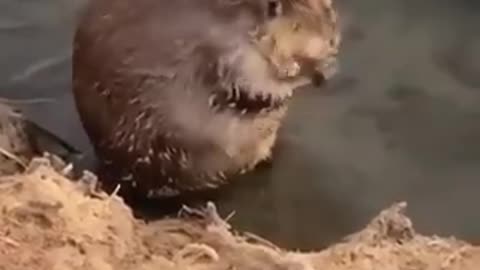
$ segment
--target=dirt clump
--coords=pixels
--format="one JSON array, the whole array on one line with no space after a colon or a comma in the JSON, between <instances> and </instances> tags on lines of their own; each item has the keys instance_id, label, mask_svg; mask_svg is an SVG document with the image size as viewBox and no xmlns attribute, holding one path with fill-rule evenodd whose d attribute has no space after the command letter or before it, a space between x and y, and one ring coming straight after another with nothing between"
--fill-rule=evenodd
<instances>
[{"instance_id":1,"label":"dirt clump","mask_svg":"<svg viewBox=\"0 0 480 270\"><path fill-rule=\"evenodd\" d=\"M28 144L12 147L9 137L21 138L21 121L14 125L7 125L0 121L1 174L0 179L0 270L108 270L112 269L125 270L182 269L189 270L267 270L271 269L300 270L327 269L332 270L363 269L396 270L427 270L480 269L480 249L465 242L452 238L428 237L416 233L410 220L404 214L406 203L399 203L383 211L358 233L348 236L345 240L322 251L306 253L288 251L254 235L235 231L218 215L213 204L209 202L204 209L183 209L178 218L167 218L147 224L134 218L132 211L116 194L107 194L95 188L95 175L86 172L81 179L72 180L70 176L71 167L52 155L30 159L22 153L29 153ZM0 114L1 120L13 120Z\"/></svg>"},{"instance_id":2,"label":"dirt clump","mask_svg":"<svg viewBox=\"0 0 480 270\"><path fill-rule=\"evenodd\" d=\"M22 118L21 114L15 111L13 107L0 103L0 165L0 174L2 175L14 173L25 167L28 162L28 159L33 156L33 152L25 131L25 123Z\"/></svg>"}]
</instances>

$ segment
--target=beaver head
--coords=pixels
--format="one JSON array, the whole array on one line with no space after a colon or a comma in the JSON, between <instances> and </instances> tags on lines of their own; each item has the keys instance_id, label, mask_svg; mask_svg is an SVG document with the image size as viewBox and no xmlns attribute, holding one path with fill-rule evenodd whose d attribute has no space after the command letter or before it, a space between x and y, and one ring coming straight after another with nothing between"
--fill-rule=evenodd
<instances>
[{"instance_id":1,"label":"beaver head","mask_svg":"<svg viewBox=\"0 0 480 270\"><path fill-rule=\"evenodd\" d=\"M212 23L208 36L209 41L212 47L221 48L228 52L219 58L227 62L229 66L236 66L237 72L236 76L250 77L249 80L259 85L248 88L251 94L258 90L264 94L281 100L291 95L293 90L307 84L313 83L317 85L332 77L337 71L337 59L341 38L339 22L331 0L259 0L227 1L218 1L214 14L217 23ZM273 82L266 85L261 83L267 81ZM222 76L223 80L229 76Z\"/></svg>"},{"instance_id":2,"label":"beaver head","mask_svg":"<svg viewBox=\"0 0 480 270\"><path fill-rule=\"evenodd\" d=\"M337 13L333 8L331 0L270 0L268 4L269 19L263 24L258 27L254 33L255 41L259 49L268 60L279 79L284 79L300 77L312 78L314 83L318 83L320 79L328 79L337 72L337 58L341 37L337 20Z\"/></svg>"},{"instance_id":3,"label":"beaver head","mask_svg":"<svg viewBox=\"0 0 480 270\"><path fill-rule=\"evenodd\" d=\"M135 0L96 0L91 2L82 16L76 32L73 59L74 98L83 125L103 165L104 178L114 179L114 183L122 180L143 193L159 196L177 195L182 192L216 187L225 182L229 175L251 169L261 161L269 158L281 120L285 114L288 101L294 89L321 78L326 80L333 74L340 38L335 10L329 0Z\"/></svg>"}]
</instances>

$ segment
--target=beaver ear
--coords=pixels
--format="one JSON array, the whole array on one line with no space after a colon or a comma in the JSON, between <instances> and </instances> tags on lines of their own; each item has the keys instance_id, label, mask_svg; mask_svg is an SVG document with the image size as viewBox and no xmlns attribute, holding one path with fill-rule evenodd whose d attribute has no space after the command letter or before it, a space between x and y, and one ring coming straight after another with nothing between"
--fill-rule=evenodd
<instances>
[{"instance_id":1,"label":"beaver ear","mask_svg":"<svg viewBox=\"0 0 480 270\"><path fill-rule=\"evenodd\" d=\"M268 0L267 5L267 14L269 18L273 18L282 15L283 11L283 7L281 1L282 0Z\"/></svg>"}]
</instances>

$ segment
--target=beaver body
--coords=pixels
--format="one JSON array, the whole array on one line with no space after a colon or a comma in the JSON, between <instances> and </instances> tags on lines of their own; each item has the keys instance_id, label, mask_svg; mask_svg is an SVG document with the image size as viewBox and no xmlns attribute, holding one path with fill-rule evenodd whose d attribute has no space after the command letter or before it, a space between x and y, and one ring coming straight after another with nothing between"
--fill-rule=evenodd
<instances>
[{"instance_id":1,"label":"beaver body","mask_svg":"<svg viewBox=\"0 0 480 270\"><path fill-rule=\"evenodd\" d=\"M91 2L82 16L75 37L73 64L74 97L81 120L101 162L101 176L111 184L133 189L138 194L149 197L171 197L182 193L216 188L226 183L230 176L251 170L260 162L269 159L282 118L286 115L288 101L294 89L309 82L313 74L318 75L318 68L305 69L325 56L309 55L296 61L284 56L273 58L272 40L279 40L279 26L269 24L275 16L281 17L279 6L272 6L271 1L181 0L97 0ZM306 1L304 6L324 1L297 0ZM315 44L309 44L307 52L312 53ZM333 45L332 40L324 42Z\"/></svg>"}]
</instances>

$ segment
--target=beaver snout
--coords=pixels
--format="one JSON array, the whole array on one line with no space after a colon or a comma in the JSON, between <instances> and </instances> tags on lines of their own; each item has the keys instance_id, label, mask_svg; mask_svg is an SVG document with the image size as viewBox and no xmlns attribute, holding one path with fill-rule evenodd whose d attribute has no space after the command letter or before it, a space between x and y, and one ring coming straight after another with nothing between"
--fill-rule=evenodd
<instances>
[{"instance_id":1,"label":"beaver snout","mask_svg":"<svg viewBox=\"0 0 480 270\"><path fill-rule=\"evenodd\" d=\"M304 64L303 75L309 78L314 86L320 86L337 74L339 69L339 64L336 58L329 58L324 60L316 61L312 59L304 59Z\"/></svg>"},{"instance_id":2,"label":"beaver snout","mask_svg":"<svg viewBox=\"0 0 480 270\"><path fill-rule=\"evenodd\" d=\"M316 65L315 70L316 73L320 73L324 76L326 80L330 79L338 73L339 69L339 63L337 59L335 58L329 58L327 59L322 61Z\"/></svg>"}]
</instances>

